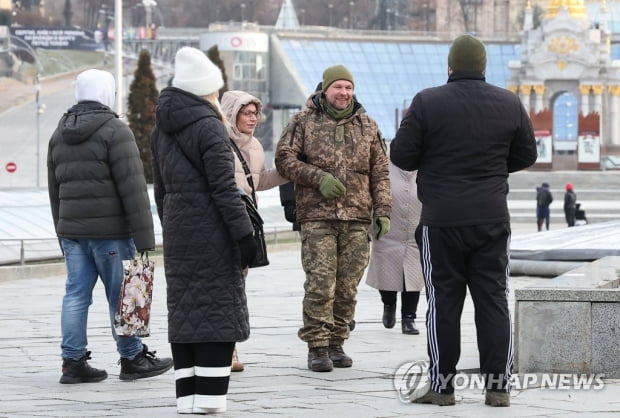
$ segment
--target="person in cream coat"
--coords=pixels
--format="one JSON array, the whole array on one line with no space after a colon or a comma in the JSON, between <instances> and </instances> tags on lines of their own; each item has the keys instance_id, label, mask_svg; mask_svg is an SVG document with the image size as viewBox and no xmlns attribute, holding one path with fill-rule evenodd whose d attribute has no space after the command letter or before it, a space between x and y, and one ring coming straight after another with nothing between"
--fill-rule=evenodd
<instances>
[{"instance_id":1,"label":"person in cream coat","mask_svg":"<svg viewBox=\"0 0 620 418\"><path fill-rule=\"evenodd\" d=\"M390 230L381 240L373 239L369 266L366 281L368 285L379 290L384 307L383 324L386 328L393 328L396 321L397 293L401 292L401 326L403 334L414 335L420 334L415 321L420 292L424 287L424 282L418 248L415 238L415 232L421 212L422 205L417 196L416 172L403 171L390 162L389 167L390 182L392 190L392 203L391 226Z\"/></svg>"},{"instance_id":2,"label":"person in cream coat","mask_svg":"<svg viewBox=\"0 0 620 418\"><path fill-rule=\"evenodd\" d=\"M223 93L221 100L221 107L226 120L225 124L230 138L237 146L249 168L254 189L250 183L238 155L234 152L235 179L238 187L250 196L254 196L253 192L267 190L290 181L280 175L275 167L265 168L265 153L262 145L258 139L254 136L254 132L261 119L262 104L259 99L243 91L233 90ZM240 361L236 349L233 354L232 371L239 372L244 370L244 364ZM243 274L247 277L247 268Z\"/></svg>"}]
</instances>

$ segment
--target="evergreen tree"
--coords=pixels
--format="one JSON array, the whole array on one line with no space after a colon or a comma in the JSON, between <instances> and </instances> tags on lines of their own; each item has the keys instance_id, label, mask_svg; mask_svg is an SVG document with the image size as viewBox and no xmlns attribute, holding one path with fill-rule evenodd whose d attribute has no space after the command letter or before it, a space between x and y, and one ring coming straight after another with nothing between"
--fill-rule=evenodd
<instances>
[{"instance_id":1,"label":"evergreen tree","mask_svg":"<svg viewBox=\"0 0 620 418\"><path fill-rule=\"evenodd\" d=\"M150 53L146 50L142 50L140 53L137 67L134 73L134 77L129 90L127 115L130 129L133 131L144 167L144 172L147 183L153 183L152 156L150 145L150 138L151 132L155 124L155 109L159 93L156 86L156 80L151 67L151 60Z\"/></svg>"},{"instance_id":2,"label":"evergreen tree","mask_svg":"<svg viewBox=\"0 0 620 418\"><path fill-rule=\"evenodd\" d=\"M224 83L223 87L219 90L220 98L228 90L227 77L223 60L221 59L217 45L213 45L212 47L208 49L207 54L208 58L221 70Z\"/></svg>"},{"instance_id":3,"label":"evergreen tree","mask_svg":"<svg viewBox=\"0 0 620 418\"><path fill-rule=\"evenodd\" d=\"M0 26L9 26L11 23L11 11L9 10L0 10Z\"/></svg>"}]
</instances>

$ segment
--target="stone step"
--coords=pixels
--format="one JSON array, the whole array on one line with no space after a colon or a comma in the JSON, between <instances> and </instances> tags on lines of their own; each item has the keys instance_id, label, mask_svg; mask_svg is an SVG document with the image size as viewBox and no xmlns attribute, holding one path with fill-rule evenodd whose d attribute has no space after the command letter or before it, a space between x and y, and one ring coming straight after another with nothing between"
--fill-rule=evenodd
<instances>
[{"instance_id":1,"label":"stone step","mask_svg":"<svg viewBox=\"0 0 620 418\"><path fill-rule=\"evenodd\" d=\"M563 202L566 183L572 183L577 196L577 201L585 212L589 223L593 223L620 219L620 172L614 171L541 171L528 170L511 174L508 180L510 188L508 199L509 208L512 222L536 222L536 188L544 182L548 183L555 201L550 205L552 223L564 222Z\"/></svg>"},{"instance_id":2,"label":"stone step","mask_svg":"<svg viewBox=\"0 0 620 418\"><path fill-rule=\"evenodd\" d=\"M538 186L545 182L549 184L552 191L564 191L565 183L572 183L577 193L582 190L607 189L613 189L620 190L620 171L537 171L528 170L510 174L508 180L510 186L510 190L518 190L522 189L535 191Z\"/></svg>"},{"instance_id":3,"label":"stone step","mask_svg":"<svg viewBox=\"0 0 620 418\"><path fill-rule=\"evenodd\" d=\"M578 199L578 203L581 203L581 209L584 210L589 223L600 222L614 220L620 220L620 200L607 200L603 199L583 200ZM512 222L535 222L536 216L536 203L533 198L527 199L511 199L509 194L508 205ZM563 197L554 201L550 206L550 210L552 222L556 220L564 222ZM616 194L613 198L617 199L620 195Z\"/></svg>"},{"instance_id":4,"label":"stone step","mask_svg":"<svg viewBox=\"0 0 620 418\"><path fill-rule=\"evenodd\" d=\"M613 214L594 214L586 213L587 222L591 224L603 222L620 220L620 216ZM511 222L516 223L532 223L534 226L536 222L536 214L526 213L511 213ZM564 213L559 213L551 212L550 222L553 223L559 222L565 225L565 218Z\"/></svg>"},{"instance_id":5,"label":"stone step","mask_svg":"<svg viewBox=\"0 0 620 418\"><path fill-rule=\"evenodd\" d=\"M574 189L576 194L578 202L595 201L618 201L620 198L620 189L584 189L578 190ZM511 189L508 194L508 200L530 200L535 202L536 198L536 190L516 189L517 190ZM555 202L563 202L565 190L558 190L550 189Z\"/></svg>"}]
</instances>

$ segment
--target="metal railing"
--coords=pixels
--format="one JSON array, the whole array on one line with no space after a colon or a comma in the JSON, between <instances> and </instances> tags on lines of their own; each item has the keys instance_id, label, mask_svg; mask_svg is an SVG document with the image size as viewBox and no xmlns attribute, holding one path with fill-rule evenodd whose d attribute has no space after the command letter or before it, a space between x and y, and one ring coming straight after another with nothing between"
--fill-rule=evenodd
<instances>
[{"instance_id":1,"label":"metal railing","mask_svg":"<svg viewBox=\"0 0 620 418\"><path fill-rule=\"evenodd\" d=\"M20 265L25 265L27 259L34 261L56 258L61 254L60 248L57 246L58 238L54 236L52 237L22 237L0 238L0 248L4 248L8 247L4 243L18 242L19 248L19 258L15 260L15 257L0 257L0 264L13 264L18 261ZM29 253L38 253L39 256L33 255L35 256L26 257L26 243L36 243L34 242L45 243L45 248L29 249Z\"/></svg>"},{"instance_id":2,"label":"metal railing","mask_svg":"<svg viewBox=\"0 0 620 418\"><path fill-rule=\"evenodd\" d=\"M44 237L0 237L0 265L15 264L25 265L27 261L40 261L56 259L62 257L62 254L58 242L58 237L54 236L46 236ZM299 233L293 230L289 227L264 227L265 235L268 245L276 245L288 243L296 243L300 241ZM3 254L7 248L11 248L10 243L18 243L19 253L19 257ZM162 244L162 239L161 234L156 234L156 245L160 248ZM32 245L34 243L42 244L37 247Z\"/></svg>"}]
</instances>

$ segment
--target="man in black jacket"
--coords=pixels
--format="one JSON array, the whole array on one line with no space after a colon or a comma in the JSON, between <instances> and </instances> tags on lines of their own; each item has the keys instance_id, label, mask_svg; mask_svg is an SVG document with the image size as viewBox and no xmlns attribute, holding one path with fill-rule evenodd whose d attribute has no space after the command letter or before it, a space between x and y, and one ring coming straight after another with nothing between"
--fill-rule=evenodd
<instances>
[{"instance_id":1,"label":"man in black jacket","mask_svg":"<svg viewBox=\"0 0 620 418\"><path fill-rule=\"evenodd\" d=\"M546 227L547 232L548 231L550 222L550 205L553 201L553 197L551 193L549 184L545 182L539 187L537 187L537 194L536 198L537 204L537 222L538 232L542 231L543 223Z\"/></svg>"},{"instance_id":2,"label":"man in black jacket","mask_svg":"<svg viewBox=\"0 0 620 418\"><path fill-rule=\"evenodd\" d=\"M524 169L535 162L537 155L534 133L527 113L517 96L507 90L485 83L486 52L484 43L469 35L462 35L455 39L450 49L448 60L448 84L427 89L416 94L391 146L390 158L395 165L405 170L417 170L418 195L423 205L416 238L419 245L428 301L427 322L427 341L430 360L428 390L421 390L422 396L413 398L411 402L450 405L455 404L453 380L460 354L460 317L468 287L474 301L481 370L487 385L486 404L494 406L508 406L513 355L511 324L508 307L508 294L510 223L506 197L508 190L508 173Z\"/></svg>"},{"instance_id":3,"label":"man in black jacket","mask_svg":"<svg viewBox=\"0 0 620 418\"><path fill-rule=\"evenodd\" d=\"M63 299L61 318L63 366L60 383L69 384L101 381L107 377L106 371L89 366L90 352L86 350L88 309L92 301L92 292L99 276L104 284L109 307L110 317L114 318L120 291L124 276L122 260L133 259L136 251L154 250L155 242L152 217L143 168L133 133L111 109L115 99L115 80L109 72L91 69L77 75L75 87L76 104L63 115L50 141L47 158L49 195L54 224L67 265L66 293ZM112 331L121 359L120 380L132 380L160 375L172 367L172 358L158 359L138 337L118 337L112 323Z\"/></svg>"}]
</instances>

